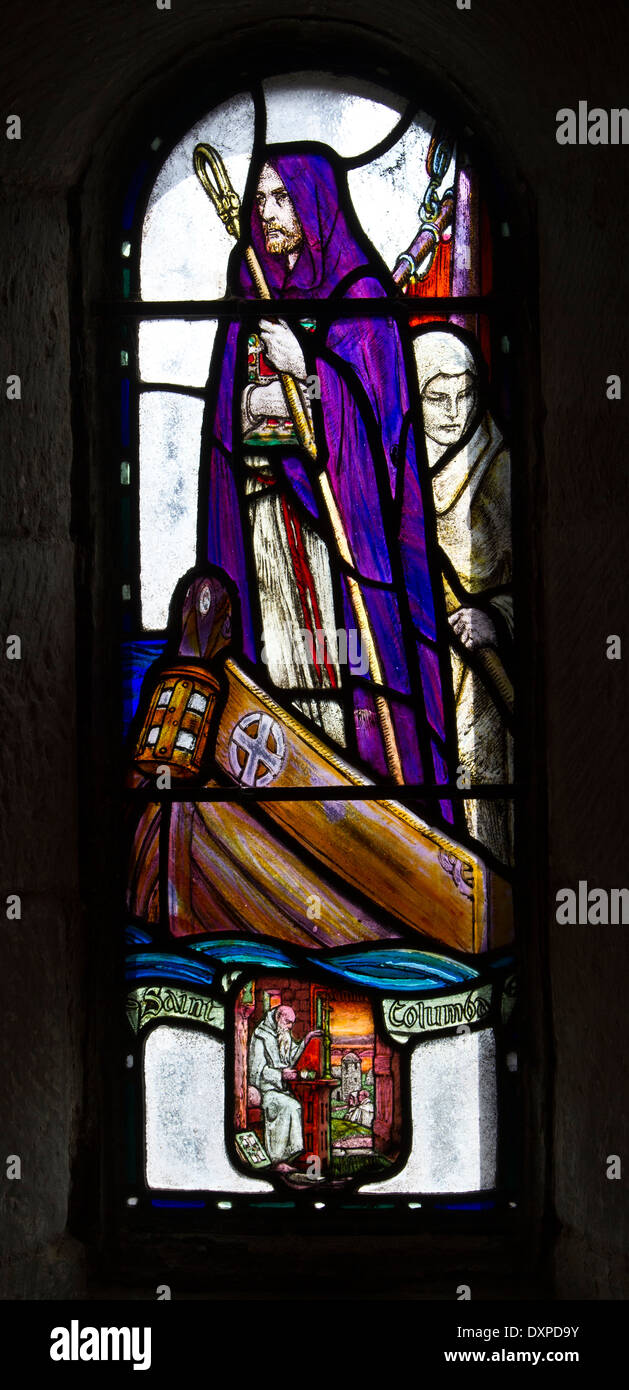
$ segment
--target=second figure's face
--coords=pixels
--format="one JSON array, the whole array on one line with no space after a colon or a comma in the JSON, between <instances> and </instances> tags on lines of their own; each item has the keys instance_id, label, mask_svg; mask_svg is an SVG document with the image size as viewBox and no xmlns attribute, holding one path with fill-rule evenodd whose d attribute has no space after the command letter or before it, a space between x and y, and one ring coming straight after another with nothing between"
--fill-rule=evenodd
<instances>
[{"instance_id":1,"label":"second figure's face","mask_svg":"<svg viewBox=\"0 0 629 1390\"><path fill-rule=\"evenodd\" d=\"M469 371L455 376L440 374L427 383L422 394L422 401L424 428L427 436L445 448L457 442L464 433L476 408L477 402L477 391L474 377Z\"/></svg>"},{"instance_id":2,"label":"second figure's face","mask_svg":"<svg viewBox=\"0 0 629 1390\"><path fill-rule=\"evenodd\" d=\"M302 242L302 230L291 199L278 174L270 165L265 164L260 175L256 196L256 202L262 223L267 251L272 254L289 253L298 249Z\"/></svg>"},{"instance_id":3,"label":"second figure's face","mask_svg":"<svg viewBox=\"0 0 629 1390\"><path fill-rule=\"evenodd\" d=\"M295 1022L296 1017L294 1012L289 1006L282 1006L277 1010L276 1019L278 1033L290 1032Z\"/></svg>"}]
</instances>

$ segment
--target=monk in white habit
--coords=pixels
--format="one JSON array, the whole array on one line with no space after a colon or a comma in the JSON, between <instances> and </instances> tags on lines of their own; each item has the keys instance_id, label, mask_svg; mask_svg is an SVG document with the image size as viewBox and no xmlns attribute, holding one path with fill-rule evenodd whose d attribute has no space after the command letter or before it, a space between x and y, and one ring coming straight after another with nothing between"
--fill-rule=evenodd
<instances>
[{"instance_id":1,"label":"monk in white habit","mask_svg":"<svg viewBox=\"0 0 629 1390\"><path fill-rule=\"evenodd\" d=\"M299 1044L293 1037L292 1032L296 1017L294 1011L288 1006L279 1005L268 1012L254 1030L249 1044L248 1082L260 1092L264 1123L264 1140L267 1153L272 1163L282 1169L288 1168L291 1160L303 1151L304 1146L301 1103L291 1091L289 1083L297 1078L296 1064L311 1038L321 1034L316 1030L307 1034Z\"/></svg>"},{"instance_id":2,"label":"monk in white habit","mask_svg":"<svg viewBox=\"0 0 629 1390\"><path fill-rule=\"evenodd\" d=\"M437 537L442 553L444 591L449 622L454 636L451 651L459 759L469 773L472 788L479 783L510 783L513 779L513 741L505 720L504 707L482 662L482 648L493 649L501 658L513 638L510 457L499 428L479 400L478 372L475 358L467 344L454 333L440 329L427 331L417 337L414 344L437 526ZM513 863L512 807L510 802L467 799L464 804L468 831L506 864Z\"/></svg>"}]
</instances>

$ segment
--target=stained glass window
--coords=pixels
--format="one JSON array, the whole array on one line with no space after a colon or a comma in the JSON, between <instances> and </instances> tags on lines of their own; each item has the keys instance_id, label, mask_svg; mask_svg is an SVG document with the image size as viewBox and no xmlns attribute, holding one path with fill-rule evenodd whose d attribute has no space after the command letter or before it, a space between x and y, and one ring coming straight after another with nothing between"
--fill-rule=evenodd
<instances>
[{"instance_id":1,"label":"stained glass window","mask_svg":"<svg viewBox=\"0 0 629 1390\"><path fill-rule=\"evenodd\" d=\"M517 1204L517 1054L514 951L513 612L509 430L511 413L508 230L498 188L481 177L460 132L423 112L421 103L348 76L307 72L273 77L223 100L172 146L156 138L130 182L120 230L120 483L122 514L122 694L127 770L126 903L129 1134L127 1203L135 1212L174 1206L189 1226L235 1207L337 1206L368 1214L373 1208L484 1212Z\"/></svg>"}]
</instances>

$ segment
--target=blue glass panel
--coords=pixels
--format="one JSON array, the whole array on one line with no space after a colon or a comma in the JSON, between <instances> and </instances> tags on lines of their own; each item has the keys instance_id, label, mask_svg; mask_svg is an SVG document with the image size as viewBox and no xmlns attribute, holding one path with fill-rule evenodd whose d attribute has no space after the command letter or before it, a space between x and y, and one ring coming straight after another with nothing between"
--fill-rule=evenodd
<instances>
[{"instance_id":1,"label":"blue glass panel","mask_svg":"<svg viewBox=\"0 0 629 1390\"><path fill-rule=\"evenodd\" d=\"M386 991L409 993L437 990L478 978L479 971L460 962L410 948L392 948L388 947L367 952L359 951L337 958L310 957L311 961L318 964L323 969L360 983Z\"/></svg>"},{"instance_id":2,"label":"blue glass panel","mask_svg":"<svg viewBox=\"0 0 629 1390\"><path fill-rule=\"evenodd\" d=\"M128 945L135 945L150 944L152 938L148 933L132 924L128 926L125 933L126 939Z\"/></svg>"},{"instance_id":3,"label":"blue glass panel","mask_svg":"<svg viewBox=\"0 0 629 1390\"><path fill-rule=\"evenodd\" d=\"M216 971L202 962L165 954L147 952L134 954L127 957L126 968L126 980L132 982L146 978L157 978L169 981L184 981L210 986L215 977Z\"/></svg>"},{"instance_id":4,"label":"blue glass panel","mask_svg":"<svg viewBox=\"0 0 629 1390\"><path fill-rule=\"evenodd\" d=\"M123 696L123 728L125 738L137 708L143 680L148 669L163 652L166 644L164 639L147 641L127 642L121 644L121 657Z\"/></svg>"},{"instance_id":5,"label":"blue glass panel","mask_svg":"<svg viewBox=\"0 0 629 1390\"><path fill-rule=\"evenodd\" d=\"M195 950L201 951L224 964L237 963L251 963L278 968L295 968L296 960L280 950L267 945L246 941L214 940L190 943Z\"/></svg>"},{"instance_id":6,"label":"blue glass panel","mask_svg":"<svg viewBox=\"0 0 629 1390\"><path fill-rule=\"evenodd\" d=\"M203 1208L207 1205L205 1201L195 1201L151 1199L151 1205L160 1208L189 1208L196 1209Z\"/></svg>"},{"instance_id":7,"label":"blue glass panel","mask_svg":"<svg viewBox=\"0 0 629 1390\"><path fill-rule=\"evenodd\" d=\"M130 398L130 384L128 379L124 378L121 382L121 440L124 447L128 446L130 441L129 406Z\"/></svg>"},{"instance_id":8,"label":"blue glass panel","mask_svg":"<svg viewBox=\"0 0 629 1390\"><path fill-rule=\"evenodd\" d=\"M122 225L126 231L132 227L138 197L142 189L148 168L148 161L144 160L137 168L128 186L123 205Z\"/></svg>"}]
</instances>

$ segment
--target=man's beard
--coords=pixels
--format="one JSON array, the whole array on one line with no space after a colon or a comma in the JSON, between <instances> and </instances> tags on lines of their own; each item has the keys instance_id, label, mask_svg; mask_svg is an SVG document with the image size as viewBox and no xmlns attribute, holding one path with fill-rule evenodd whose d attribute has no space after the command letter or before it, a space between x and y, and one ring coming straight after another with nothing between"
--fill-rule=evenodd
<instances>
[{"instance_id":1,"label":"man's beard","mask_svg":"<svg viewBox=\"0 0 629 1390\"><path fill-rule=\"evenodd\" d=\"M266 248L268 253L275 255L287 254L297 249L301 244L302 239L299 231L289 233L281 228L266 228L265 226L264 231Z\"/></svg>"}]
</instances>

